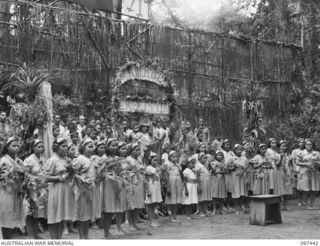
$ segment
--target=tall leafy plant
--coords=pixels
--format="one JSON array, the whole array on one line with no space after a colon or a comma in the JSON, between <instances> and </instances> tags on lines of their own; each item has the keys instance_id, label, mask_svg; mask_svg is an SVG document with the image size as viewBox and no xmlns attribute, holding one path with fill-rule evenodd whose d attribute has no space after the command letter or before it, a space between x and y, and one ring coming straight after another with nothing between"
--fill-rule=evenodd
<instances>
[{"instance_id":1,"label":"tall leafy plant","mask_svg":"<svg viewBox=\"0 0 320 246\"><path fill-rule=\"evenodd\" d=\"M49 75L47 74L31 68L28 68L25 63L24 65L16 70L10 77L7 83L3 87L1 91L2 94L8 94L14 97L18 97L23 103L29 104L34 101L39 90L39 88L42 82L48 81Z\"/></svg>"},{"instance_id":2,"label":"tall leafy plant","mask_svg":"<svg viewBox=\"0 0 320 246\"><path fill-rule=\"evenodd\" d=\"M260 126L261 121L262 123L263 117L264 101L269 97L268 93L269 87L265 86L260 83L251 82L249 85L242 88L242 93L243 97L242 104L242 109L244 117L246 120L246 126L244 130L244 134L250 134L255 136L255 138L259 138L263 137L266 133L265 129Z\"/></svg>"}]
</instances>

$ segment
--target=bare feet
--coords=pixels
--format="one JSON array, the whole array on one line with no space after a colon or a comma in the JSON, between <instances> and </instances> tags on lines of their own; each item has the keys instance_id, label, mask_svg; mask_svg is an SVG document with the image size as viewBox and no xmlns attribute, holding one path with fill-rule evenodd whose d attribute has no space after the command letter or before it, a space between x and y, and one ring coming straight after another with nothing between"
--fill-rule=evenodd
<instances>
[{"instance_id":1,"label":"bare feet","mask_svg":"<svg viewBox=\"0 0 320 246\"><path fill-rule=\"evenodd\" d=\"M160 226L158 222L157 221L153 221L152 223L151 221L151 227L155 228Z\"/></svg>"}]
</instances>

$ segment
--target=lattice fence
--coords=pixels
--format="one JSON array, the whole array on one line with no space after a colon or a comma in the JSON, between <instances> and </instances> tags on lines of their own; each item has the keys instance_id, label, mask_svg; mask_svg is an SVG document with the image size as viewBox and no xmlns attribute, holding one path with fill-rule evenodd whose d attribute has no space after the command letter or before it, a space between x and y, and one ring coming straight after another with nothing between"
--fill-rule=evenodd
<instances>
[{"instance_id":1,"label":"lattice fence","mask_svg":"<svg viewBox=\"0 0 320 246\"><path fill-rule=\"evenodd\" d=\"M169 73L171 81L176 85L175 91L177 102L181 110L183 117L194 123L201 116L207 120L213 132L221 131L225 135L235 140L239 140L244 121L241 116L241 100L244 87L253 82L261 82L270 87L270 100L265 101L266 108L265 113L266 125L270 122L278 122L284 117L290 103L287 95L293 84L298 85L301 81L301 69L300 48L294 45L252 40L196 30L180 30L168 27L152 25L148 23L131 23L83 14L75 11L19 1L15 2L16 14L11 17L10 25L6 26L7 34L0 39L0 64L3 69L10 69L25 62L29 65L51 72L53 88L69 87L69 94L82 104L92 100L96 108L106 108L110 100L110 90L116 70L128 60L144 60L151 59L156 60Z\"/></svg>"}]
</instances>

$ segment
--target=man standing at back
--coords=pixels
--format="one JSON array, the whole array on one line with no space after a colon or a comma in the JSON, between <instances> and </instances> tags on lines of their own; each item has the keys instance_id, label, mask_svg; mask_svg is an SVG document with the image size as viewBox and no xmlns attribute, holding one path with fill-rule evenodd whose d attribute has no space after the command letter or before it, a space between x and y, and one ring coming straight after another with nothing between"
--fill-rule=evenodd
<instances>
[{"instance_id":1,"label":"man standing at back","mask_svg":"<svg viewBox=\"0 0 320 246\"><path fill-rule=\"evenodd\" d=\"M85 120L85 116L81 115L80 117L79 115L79 124L77 126L77 131L80 141L83 139L82 136L82 132L86 129Z\"/></svg>"}]
</instances>

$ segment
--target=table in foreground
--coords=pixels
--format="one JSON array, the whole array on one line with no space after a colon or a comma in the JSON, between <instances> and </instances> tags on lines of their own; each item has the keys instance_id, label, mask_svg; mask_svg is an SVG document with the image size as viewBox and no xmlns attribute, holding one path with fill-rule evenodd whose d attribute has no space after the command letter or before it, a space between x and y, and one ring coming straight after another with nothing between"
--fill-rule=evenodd
<instances>
[{"instance_id":1,"label":"table in foreground","mask_svg":"<svg viewBox=\"0 0 320 246\"><path fill-rule=\"evenodd\" d=\"M251 199L250 204L250 224L253 225L265 225L275 223L282 223L280 208L281 208L281 196L271 195L260 195L256 196L250 196L249 198Z\"/></svg>"}]
</instances>

